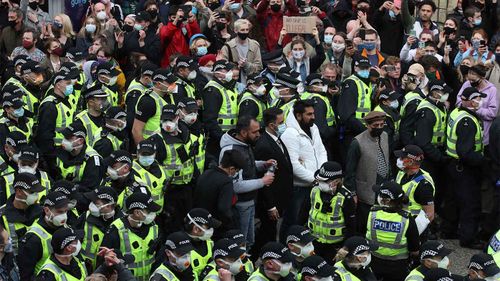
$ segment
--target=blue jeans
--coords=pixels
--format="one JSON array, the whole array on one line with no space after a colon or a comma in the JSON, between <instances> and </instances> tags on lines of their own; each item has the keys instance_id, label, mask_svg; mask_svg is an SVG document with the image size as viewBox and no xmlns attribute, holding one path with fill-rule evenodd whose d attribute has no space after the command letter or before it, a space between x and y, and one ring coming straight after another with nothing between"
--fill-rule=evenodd
<instances>
[{"instance_id":1,"label":"blue jeans","mask_svg":"<svg viewBox=\"0 0 500 281\"><path fill-rule=\"evenodd\" d=\"M248 251L255 242L255 225L254 227L255 221L254 222L255 212L255 203L252 199L251 201L237 202L235 206L239 214L239 218L240 228L241 231L245 237L247 243L246 247Z\"/></svg>"},{"instance_id":2,"label":"blue jeans","mask_svg":"<svg viewBox=\"0 0 500 281\"><path fill-rule=\"evenodd\" d=\"M289 227L293 225L306 223L307 219L307 215L309 210L306 206L310 205L310 197L311 187L293 186L292 190L292 194L290 203L288 207L284 212L283 217L283 221L281 225L279 237L280 237L280 242L286 244L286 235L287 237Z\"/></svg>"}]
</instances>

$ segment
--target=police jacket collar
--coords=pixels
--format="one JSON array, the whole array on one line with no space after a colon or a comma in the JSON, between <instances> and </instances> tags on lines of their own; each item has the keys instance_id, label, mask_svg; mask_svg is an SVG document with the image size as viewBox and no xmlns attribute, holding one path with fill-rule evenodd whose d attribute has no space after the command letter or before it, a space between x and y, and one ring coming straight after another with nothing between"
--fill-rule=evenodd
<instances>
[{"instance_id":1,"label":"police jacket collar","mask_svg":"<svg viewBox=\"0 0 500 281\"><path fill-rule=\"evenodd\" d=\"M165 143L170 144L181 143L186 144L189 139L190 133L189 129L185 123L183 122L178 122L178 129L181 131L175 136L174 136L162 130L161 133L162 138L165 140Z\"/></svg>"},{"instance_id":2,"label":"police jacket collar","mask_svg":"<svg viewBox=\"0 0 500 281\"><path fill-rule=\"evenodd\" d=\"M42 207L37 204L29 206L27 209L21 210L23 209L18 209L14 207L13 202L15 196L13 193L8 199L5 206L3 213L7 218L9 222L16 222L21 223L25 225L30 224L38 218L42 212Z\"/></svg>"}]
</instances>

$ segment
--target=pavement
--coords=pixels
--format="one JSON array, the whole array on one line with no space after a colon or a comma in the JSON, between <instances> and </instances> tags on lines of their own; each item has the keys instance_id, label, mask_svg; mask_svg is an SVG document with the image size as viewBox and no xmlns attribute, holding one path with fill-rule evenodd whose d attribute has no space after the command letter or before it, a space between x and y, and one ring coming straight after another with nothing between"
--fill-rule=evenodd
<instances>
[{"instance_id":1,"label":"pavement","mask_svg":"<svg viewBox=\"0 0 500 281\"><path fill-rule=\"evenodd\" d=\"M471 257L475 254L481 252L478 250L474 250L460 247L458 240L439 240L444 243L445 247L452 249L453 251L449 256L450 262L451 262L450 266L450 270L453 274L457 274L463 276L467 274L467 266Z\"/></svg>"}]
</instances>

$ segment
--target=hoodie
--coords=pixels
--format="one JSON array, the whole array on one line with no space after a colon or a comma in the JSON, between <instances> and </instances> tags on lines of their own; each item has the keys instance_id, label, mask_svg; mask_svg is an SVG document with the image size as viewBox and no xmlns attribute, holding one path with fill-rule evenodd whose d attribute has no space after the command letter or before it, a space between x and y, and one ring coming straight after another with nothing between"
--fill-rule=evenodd
<instances>
[{"instance_id":1,"label":"hoodie","mask_svg":"<svg viewBox=\"0 0 500 281\"><path fill-rule=\"evenodd\" d=\"M238 201L242 202L254 200L257 194L257 190L264 187L263 180L257 176L257 172L261 172L265 171L265 161L257 161L255 160L252 148L247 144L235 138L237 132L233 129L223 135L220 142L221 150L219 159L221 159L225 151L230 150L237 150L241 152L247 164L233 179L234 192L238 195Z\"/></svg>"},{"instance_id":2,"label":"hoodie","mask_svg":"<svg viewBox=\"0 0 500 281\"><path fill-rule=\"evenodd\" d=\"M289 154L293 169L294 182L296 186L310 187L315 179L314 173L320 168L323 163L327 162L327 153L322 141L318 128L315 124L310 128L312 138L308 136L300 126L293 113L293 109L291 109L286 121L287 128L281 137L282 142L285 144Z\"/></svg>"}]
</instances>

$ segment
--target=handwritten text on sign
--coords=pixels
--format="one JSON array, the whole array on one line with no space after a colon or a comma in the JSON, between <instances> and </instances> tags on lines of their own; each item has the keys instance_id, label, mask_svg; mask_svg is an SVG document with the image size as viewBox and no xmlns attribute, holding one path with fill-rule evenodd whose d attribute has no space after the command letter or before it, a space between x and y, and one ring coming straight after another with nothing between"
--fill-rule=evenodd
<instances>
[{"instance_id":1,"label":"handwritten text on sign","mask_svg":"<svg viewBox=\"0 0 500 281\"><path fill-rule=\"evenodd\" d=\"M283 17L283 25L286 30L287 34L306 33L312 33L313 29L316 25L316 22L315 17Z\"/></svg>"}]
</instances>

